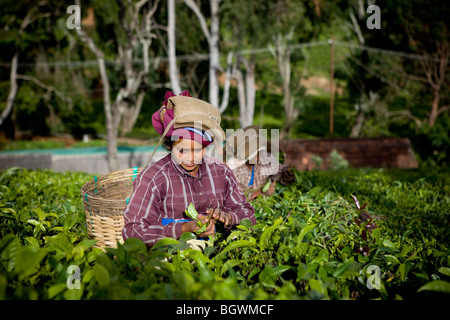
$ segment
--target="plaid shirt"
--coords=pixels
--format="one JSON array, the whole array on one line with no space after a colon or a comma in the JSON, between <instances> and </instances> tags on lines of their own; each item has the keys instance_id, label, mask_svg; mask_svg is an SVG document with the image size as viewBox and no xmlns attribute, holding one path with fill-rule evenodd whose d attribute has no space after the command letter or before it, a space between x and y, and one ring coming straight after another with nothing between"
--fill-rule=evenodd
<instances>
[{"instance_id":1,"label":"plaid shirt","mask_svg":"<svg viewBox=\"0 0 450 320\"><path fill-rule=\"evenodd\" d=\"M264 187L264 186L270 177L274 181L278 181L281 176L281 171L286 165L281 165L273 155L264 153L260 153L260 158L258 163L254 165L254 175L253 184L249 185L250 179L251 181L252 170L249 169L247 165L243 165L233 170L233 174L234 173L238 182L238 185L241 191L246 193L252 191L259 190Z\"/></svg>"},{"instance_id":2,"label":"plaid shirt","mask_svg":"<svg viewBox=\"0 0 450 320\"><path fill-rule=\"evenodd\" d=\"M125 223L122 233L124 240L131 237L141 239L147 246L151 246L159 240L166 237L179 238L182 233L182 223L170 223L164 226L161 219L186 219L187 217L184 213L191 201L199 213L204 213L209 208L218 208L223 211L230 213L232 217L232 224L236 225L243 219L248 219L255 225L254 209L247 201L243 193L239 190L235 176L229 167L213 158L205 155L194 178L173 161L170 153L154 164L144 169L136 178L133 183L134 192L124 212Z\"/></svg>"}]
</instances>

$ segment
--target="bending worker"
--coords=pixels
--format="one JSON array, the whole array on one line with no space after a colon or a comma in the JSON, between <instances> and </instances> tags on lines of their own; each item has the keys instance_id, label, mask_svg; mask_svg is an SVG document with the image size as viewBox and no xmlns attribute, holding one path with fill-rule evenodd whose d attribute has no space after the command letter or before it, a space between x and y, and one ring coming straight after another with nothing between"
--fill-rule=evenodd
<instances>
[{"instance_id":1,"label":"bending worker","mask_svg":"<svg viewBox=\"0 0 450 320\"><path fill-rule=\"evenodd\" d=\"M253 200L259 196L263 195L268 196L273 194L275 190L276 182L279 182L285 185L289 185L295 181L295 176L292 172L290 166L278 163L279 162L272 153L272 145L271 141L266 139L262 133L262 130L257 126L248 126L243 129L239 129L226 139L224 151L226 162L232 170L237 179L240 190L246 194L249 200Z\"/></svg>"}]
</instances>

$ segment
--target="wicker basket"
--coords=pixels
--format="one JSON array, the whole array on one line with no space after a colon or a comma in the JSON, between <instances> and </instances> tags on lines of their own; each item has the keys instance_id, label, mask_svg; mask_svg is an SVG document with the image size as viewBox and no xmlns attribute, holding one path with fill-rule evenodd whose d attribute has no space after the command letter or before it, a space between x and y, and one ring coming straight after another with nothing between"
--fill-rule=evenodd
<instances>
[{"instance_id":1,"label":"wicker basket","mask_svg":"<svg viewBox=\"0 0 450 320\"><path fill-rule=\"evenodd\" d=\"M132 189L132 182L143 168L132 168L96 176L84 184L81 189L81 193L86 215L86 221L89 237L98 240L96 247L116 247L118 242L122 242L122 229L124 225L124 218L123 213Z\"/></svg>"}]
</instances>

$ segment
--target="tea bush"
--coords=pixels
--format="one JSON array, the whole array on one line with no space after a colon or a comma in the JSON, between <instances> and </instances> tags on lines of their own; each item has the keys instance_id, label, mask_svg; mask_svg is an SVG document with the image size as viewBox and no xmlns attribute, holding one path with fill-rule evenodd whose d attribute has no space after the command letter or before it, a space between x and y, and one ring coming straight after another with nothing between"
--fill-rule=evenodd
<instances>
[{"instance_id":1,"label":"tea bush","mask_svg":"<svg viewBox=\"0 0 450 320\"><path fill-rule=\"evenodd\" d=\"M449 174L448 169L418 170L347 169L324 172L296 172L297 183L289 187L278 185L274 195L253 201L258 222L254 227L246 220L229 232L219 226L216 235L208 240L206 248L200 251L190 247L187 241L195 236L186 232L179 240L168 238L161 240L149 251L139 239L129 239L116 247L102 250L94 246L95 240L87 238L84 209L80 197L80 187L92 177L85 173L58 173L46 170L28 170L13 168L0 172L0 299L281 299L448 299L450 290L449 207Z\"/></svg>"}]
</instances>

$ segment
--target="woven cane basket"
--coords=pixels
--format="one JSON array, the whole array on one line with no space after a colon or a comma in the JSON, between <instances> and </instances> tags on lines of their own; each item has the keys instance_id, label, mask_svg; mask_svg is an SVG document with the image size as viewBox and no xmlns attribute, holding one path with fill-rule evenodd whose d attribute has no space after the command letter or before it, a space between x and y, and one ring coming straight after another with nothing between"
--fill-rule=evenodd
<instances>
[{"instance_id":1,"label":"woven cane basket","mask_svg":"<svg viewBox=\"0 0 450 320\"><path fill-rule=\"evenodd\" d=\"M122 229L124 225L124 217L123 213L132 189L132 182L143 168L132 168L96 176L84 184L81 189L81 193L86 215L86 224L89 237L98 240L96 246L101 248L106 247L116 247L118 242L122 242Z\"/></svg>"}]
</instances>

